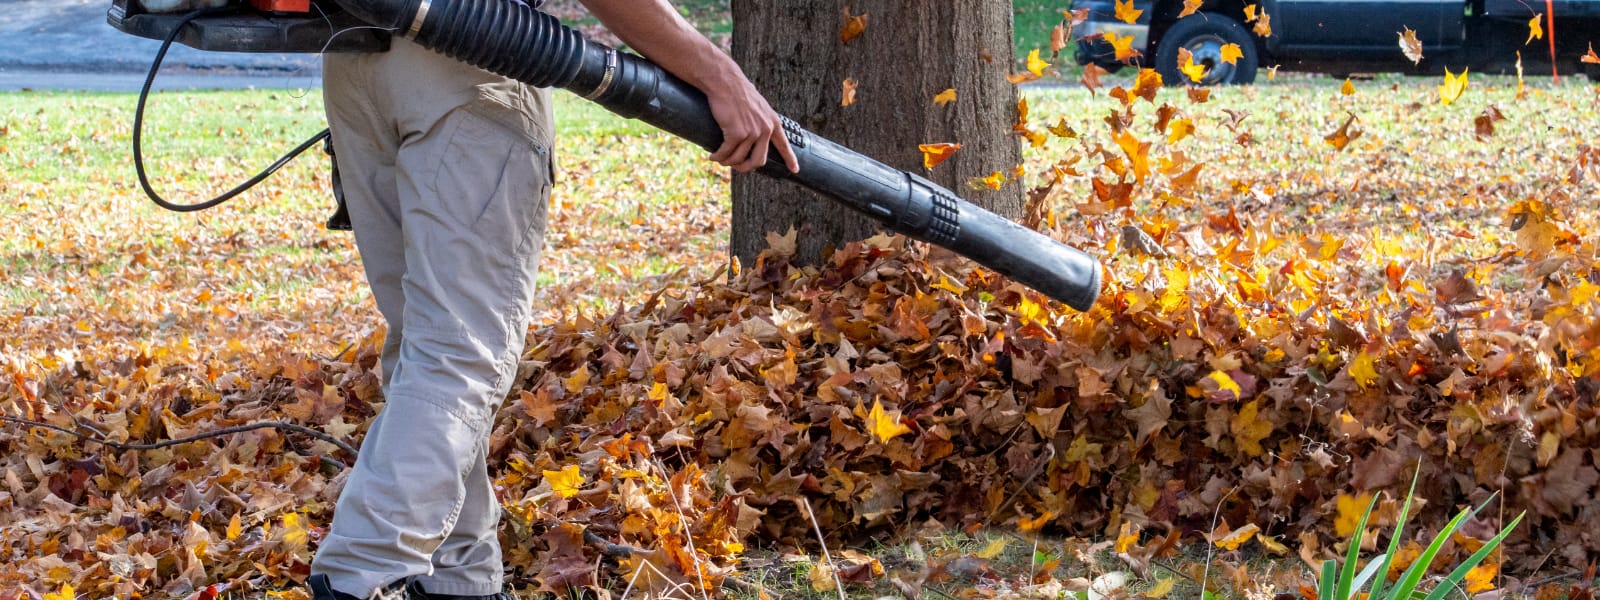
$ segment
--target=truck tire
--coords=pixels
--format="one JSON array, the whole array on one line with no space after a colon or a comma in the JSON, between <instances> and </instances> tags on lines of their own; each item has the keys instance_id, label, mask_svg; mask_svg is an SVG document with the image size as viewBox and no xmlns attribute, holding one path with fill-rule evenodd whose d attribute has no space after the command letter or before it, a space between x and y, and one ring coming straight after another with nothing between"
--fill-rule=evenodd
<instances>
[{"instance_id":1,"label":"truck tire","mask_svg":"<svg viewBox=\"0 0 1600 600\"><path fill-rule=\"evenodd\" d=\"M1195 63L1204 65L1208 68L1199 85L1249 84L1254 82L1259 64L1259 57L1252 37L1242 24L1227 16L1217 13L1200 13L1178 20L1160 40L1155 56L1155 67L1168 85L1181 85L1193 82L1179 70L1179 48L1189 48ZM1228 44L1237 44L1243 54L1232 65L1221 61L1221 48Z\"/></svg>"}]
</instances>

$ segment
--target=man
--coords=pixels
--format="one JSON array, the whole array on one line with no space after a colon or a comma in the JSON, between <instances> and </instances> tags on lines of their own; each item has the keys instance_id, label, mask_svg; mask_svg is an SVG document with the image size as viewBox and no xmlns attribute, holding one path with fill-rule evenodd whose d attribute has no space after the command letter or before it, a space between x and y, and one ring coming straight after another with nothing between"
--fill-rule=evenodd
<instances>
[{"instance_id":1,"label":"man","mask_svg":"<svg viewBox=\"0 0 1600 600\"><path fill-rule=\"evenodd\" d=\"M373 422L336 506L335 518L313 561L311 584L315 600L386 598L501 598L503 565L496 535L499 509L484 462L494 412L509 390L524 343L551 182L552 124L549 93L460 63L397 37L388 53L326 55L323 90L342 185L368 281L389 331L381 354L386 407ZM744 173L764 164L771 143L791 170L798 170L776 114L730 58L693 29L666 0L582 0L589 10L633 49L705 92L726 140L709 158Z\"/></svg>"}]
</instances>

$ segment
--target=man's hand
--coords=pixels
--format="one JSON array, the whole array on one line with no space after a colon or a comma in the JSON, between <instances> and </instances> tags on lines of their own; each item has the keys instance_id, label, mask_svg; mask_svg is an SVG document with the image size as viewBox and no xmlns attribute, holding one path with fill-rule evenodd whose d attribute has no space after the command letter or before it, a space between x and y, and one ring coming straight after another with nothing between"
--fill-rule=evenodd
<instances>
[{"instance_id":1,"label":"man's hand","mask_svg":"<svg viewBox=\"0 0 1600 600\"><path fill-rule=\"evenodd\" d=\"M769 145L775 148L790 172L798 172L799 165L783 133L780 118L733 60L698 32L665 0L582 0L583 4L615 35L650 60L706 93L714 118L723 129L724 143L709 156L714 161L742 172L751 172L767 162Z\"/></svg>"}]
</instances>

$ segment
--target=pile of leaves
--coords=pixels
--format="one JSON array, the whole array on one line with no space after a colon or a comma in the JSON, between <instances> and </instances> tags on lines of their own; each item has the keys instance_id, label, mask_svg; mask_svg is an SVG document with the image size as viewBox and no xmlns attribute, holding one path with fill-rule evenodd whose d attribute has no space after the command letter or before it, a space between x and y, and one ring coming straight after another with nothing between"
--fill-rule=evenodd
<instances>
[{"instance_id":1,"label":"pile of leaves","mask_svg":"<svg viewBox=\"0 0 1600 600\"><path fill-rule=\"evenodd\" d=\"M1015 123L1018 134L1053 153L1034 166L1027 224L1103 258L1107 283L1095 308L1078 314L968 261L890 236L844 247L819 267L792 266L793 236L776 236L758 264L665 288L615 311L558 315L531 331L517 382L494 428L489 459L507 515L502 530L510 579L520 588L559 592L570 586L671 591L738 588L741 563L753 545L816 547L817 530L831 547L905 536L932 523L971 531L986 526L1105 539L1132 568L1186 548L1259 546L1259 551L1312 561L1334 555L1375 493L1387 492L1371 524L1392 525L1411 473L1420 472L1416 535L1432 532L1461 505L1503 499L1459 535L1448 552L1467 553L1519 510L1530 513L1490 565L1511 577L1582 567L1600 548L1598 503L1600 268L1592 203L1600 176L1600 148L1537 138L1483 152L1530 163L1516 176L1486 176L1489 157L1422 162L1417 138L1388 135L1351 85L1332 99L1333 111L1275 114L1276 120L1309 119L1318 132L1276 144L1241 109L1213 109L1207 90L1167 91L1149 70L1068 121ZM296 596L352 456L333 442L293 430L255 429L169 446L164 442L264 422L310 427L354 445L383 403L375 369L382 331L368 331L333 356L249 355L176 337L104 350L7 357L0 400L0 545L11 568L0 574L0 598L262 595ZM1437 112L1457 122L1445 143L1465 149L1528 116ZM977 185L1020 185L1027 167ZM848 580L879 576L871 566L841 574Z\"/></svg>"}]
</instances>

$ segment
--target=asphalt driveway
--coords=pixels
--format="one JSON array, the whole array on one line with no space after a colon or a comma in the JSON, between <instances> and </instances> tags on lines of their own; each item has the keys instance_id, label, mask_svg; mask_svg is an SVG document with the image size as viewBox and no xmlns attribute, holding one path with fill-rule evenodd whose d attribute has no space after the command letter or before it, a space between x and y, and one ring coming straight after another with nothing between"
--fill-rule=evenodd
<instances>
[{"instance_id":1,"label":"asphalt driveway","mask_svg":"<svg viewBox=\"0 0 1600 600\"><path fill-rule=\"evenodd\" d=\"M117 91L137 91L161 43L122 33L105 23L111 0L0 0L0 90L39 89ZM320 57L309 54L275 54L203 52L176 44L168 54L155 86L162 89L257 88L306 88L320 86Z\"/></svg>"}]
</instances>

